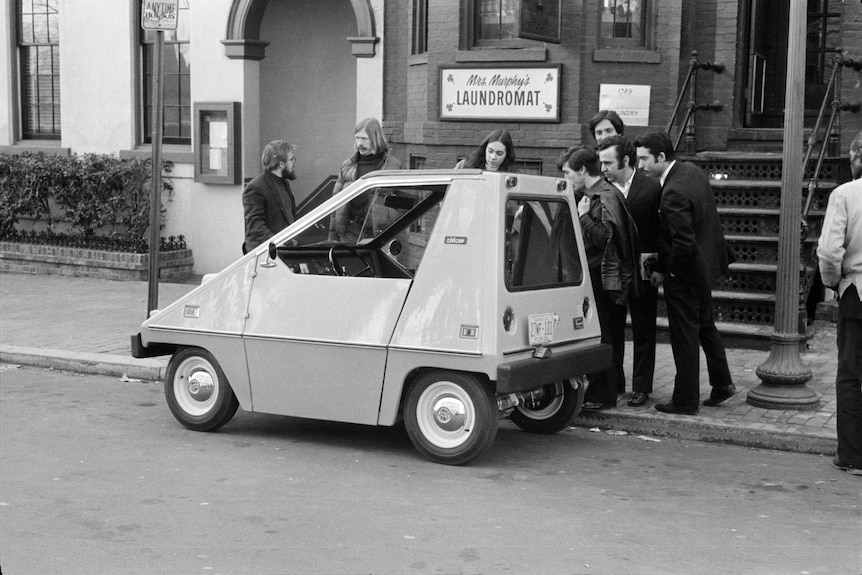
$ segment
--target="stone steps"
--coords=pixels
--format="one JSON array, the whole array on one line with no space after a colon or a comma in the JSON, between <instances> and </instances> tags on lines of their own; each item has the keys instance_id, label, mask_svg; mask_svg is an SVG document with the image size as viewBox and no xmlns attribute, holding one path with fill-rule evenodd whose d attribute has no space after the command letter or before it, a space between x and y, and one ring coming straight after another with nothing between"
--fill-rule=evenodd
<instances>
[{"instance_id":1,"label":"stone steps","mask_svg":"<svg viewBox=\"0 0 862 575\"><path fill-rule=\"evenodd\" d=\"M700 165L708 175L715 194L717 207L726 239L736 252L737 261L731 265L729 274L719 282L712 294L716 323L728 347L741 347L757 349L769 349L774 331L779 237L782 164L783 159L780 153L750 151L744 148L728 152L702 152L685 159ZM801 238L800 255L800 333L807 338L804 308L816 265L814 252L830 191L840 182L840 159L831 159L824 163L809 210L806 234ZM659 293L659 326L662 338L666 338L667 322L663 294ZM807 178L800 189L804 207L809 182ZM805 178L811 177L810 170L806 170Z\"/></svg>"}]
</instances>

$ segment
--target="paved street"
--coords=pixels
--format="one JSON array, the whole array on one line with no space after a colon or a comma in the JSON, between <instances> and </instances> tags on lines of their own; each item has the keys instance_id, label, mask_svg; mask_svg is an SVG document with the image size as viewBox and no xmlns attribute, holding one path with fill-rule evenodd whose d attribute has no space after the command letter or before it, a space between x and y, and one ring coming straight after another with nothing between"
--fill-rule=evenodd
<instances>
[{"instance_id":1,"label":"paved street","mask_svg":"<svg viewBox=\"0 0 862 575\"><path fill-rule=\"evenodd\" d=\"M120 282L72 277L0 273L0 361L70 370L83 373L122 375L151 380L163 377L168 357L137 359L130 356L129 336L137 332L147 312L147 282ZM761 383L755 370L768 359L769 351L728 348L728 361L740 394L717 407L701 409L699 416L668 416L653 409L654 404L669 400L673 387L674 368L670 344L658 343L653 395L645 408L632 408L625 404L626 396L621 397L617 407L594 415L583 415L576 420L577 425L655 434L671 437L712 441L833 455L836 443L835 420L835 377L837 358L835 324L817 321L811 330L813 335L800 359L814 374L807 386L821 398L819 404L811 410L767 409L753 407L746 402L746 393ZM159 304L164 307L195 287L191 284L160 283ZM708 395L706 364L701 358L701 393L704 400ZM627 341L625 365L627 380L631 382L632 344Z\"/></svg>"},{"instance_id":2,"label":"paved street","mask_svg":"<svg viewBox=\"0 0 862 575\"><path fill-rule=\"evenodd\" d=\"M862 481L830 467L825 456L626 435L572 428L553 437L527 435L505 421L492 448L472 466L438 466L420 457L401 428L376 428L240 413L220 433L195 433L182 428L167 411L161 385L6 365L0 371L0 562L3 574L376 573L646 573L845 574L862 572Z\"/></svg>"}]
</instances>

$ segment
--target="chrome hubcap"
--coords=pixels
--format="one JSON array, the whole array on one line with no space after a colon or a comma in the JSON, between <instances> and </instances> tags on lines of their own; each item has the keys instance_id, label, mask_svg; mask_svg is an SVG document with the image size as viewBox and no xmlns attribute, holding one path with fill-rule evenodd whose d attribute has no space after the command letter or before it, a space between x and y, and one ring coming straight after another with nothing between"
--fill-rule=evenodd
<instances>
[{"instance_id":1,"label":"chrome hubcap","mask_svg":"<svg viewBox=\"0 0 862 575\"><path fill-rule=\"evenodd\" d=\"M470 437L476 422L475 410L471 398L463 388L451 382L441 381L431 385L421 394L416 407L417 422L423 436L431 443L438 447L447 449L456 448L465 443Z\"/></svg>"}]
</instances>

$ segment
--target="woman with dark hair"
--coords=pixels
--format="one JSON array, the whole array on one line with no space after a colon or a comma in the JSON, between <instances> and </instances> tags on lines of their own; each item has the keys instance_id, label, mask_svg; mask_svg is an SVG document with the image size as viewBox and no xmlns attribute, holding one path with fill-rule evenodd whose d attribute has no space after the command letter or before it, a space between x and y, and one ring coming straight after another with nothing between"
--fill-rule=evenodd
<instances>
[{"instance_id":1,"label":"woman with dark hair","mask_svg":"<svg viewBox=\"0 0 862 575\"><path fill-rule=\"evenodd\" d=\"M511 134L506 130L500 129L492 132L480 143L474 151L456 165L455 169L468 168L476 168L488 171L503 172L515 172L515 154Z\"/></svg>"}]
</instances>

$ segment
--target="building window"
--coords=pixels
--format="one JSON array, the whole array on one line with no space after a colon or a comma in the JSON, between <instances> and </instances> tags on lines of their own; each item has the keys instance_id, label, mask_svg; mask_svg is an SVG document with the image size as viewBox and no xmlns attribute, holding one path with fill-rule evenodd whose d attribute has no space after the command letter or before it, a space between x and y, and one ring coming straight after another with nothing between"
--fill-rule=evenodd
<instances>
[{"instance_id":1,"label":"building window","mask_svg":"<svg viewBox=\"0 0 862 575\"><path fill-rule=\"evenodd\" d=\"M165 39L163 67L163 85L164 89L163 108L163 142L169 144L190 145L192 132L190 86L189 33L189 0L179 0L179 6L177 31L164 31ZM153 130L153 54L155 50L156 33L152 31L142 32L143 79L142 84L143 119L141 139L145 143L151 143Z\"/></svg>"},{"instance_id":2,"label":"building window","mask_svg":"<svg viewBox=\"0 0 862 575\"><path fill-rule=\"evenodd\" d=\"M515 163L515 167L517 171L524 174L537 175L542 175L542 160L522 159L516 159Z\"/></svg>"},{"instance_id":3,"label":"building window","mask_svg":"<svg viewBox=\"0 0 862 575\"><path fill-rule=\"evenodd\" d=\"M427 52L428 26L428 0L413 0L412 36L411 53L413 55L423 54Z\"/></svg>"},{"instance_id":4,"label":"building window","mask_svg":"<svg viewBox=\"0 0 862 575\"><path fill-rule=\"evenodd\" d=\"M517 0L474 0L474 21L475 25L474 34L475 42L480 43L484 41L493 41L516 38L515 16L516 17Z\"/></svg>"},{"instance_id":5,"label":"building window","mask_svg":"<svg viewBox=\"0 0 862 575\"><path fill-rule=\"evenodd\" d=\"M411 154L409 158L409 169L414 170L420 170L425 169L426 165L426 157L424 156Z\"/></svg>"},{"instance_id":6,"label":"building window","mask_svg":"<svg viewBox=\"0 0 862 575\"><path fill-rule=\"evenodd\" d=\"M60 107L59 56L59 0L17 0L17 34L19 54L21 134L23 139L59 139L61 122Z\"/></svg>"},{"instance_id":7,"label":"building window","mask_svg":"<svg viewBox=\"0 0 862 575\"><path fill-rule=\"evenodd\" d=\"M646 47L649 41L648 34L648 24L649 0L601 0L600 19L600 44L604 47L624 47L641 48Z\"/></svg>"}]
</instances>

